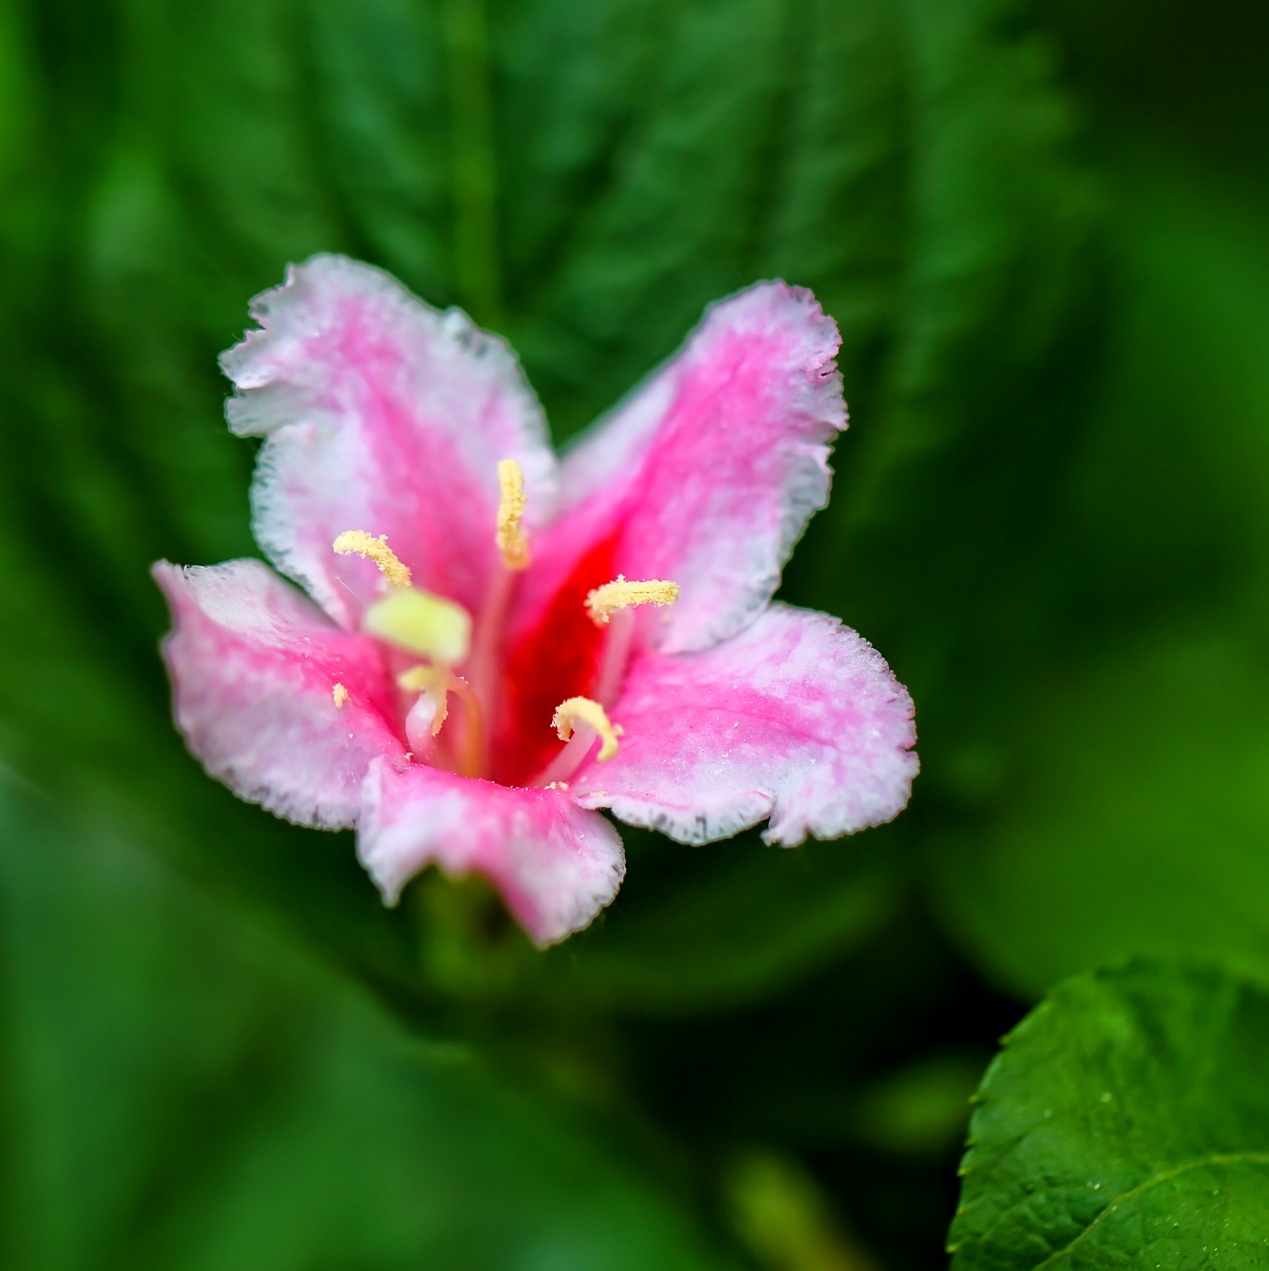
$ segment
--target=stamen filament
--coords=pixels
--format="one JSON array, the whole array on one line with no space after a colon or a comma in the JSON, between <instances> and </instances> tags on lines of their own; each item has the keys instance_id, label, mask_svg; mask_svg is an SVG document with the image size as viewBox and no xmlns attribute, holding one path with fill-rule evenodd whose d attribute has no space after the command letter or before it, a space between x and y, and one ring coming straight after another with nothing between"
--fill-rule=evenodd
<instances>
[{"instance_id":1,"label":"stamen filament","mask_svg":"<svg viewBox=\"0 0 1269 1271\"><path fill-rule=\"evenodd\" d=\"M513 590L515 575L508 570L494 570L491 576L481 609L474 626L473 643L470 656L466 664L466 677L476 697L482 701L495 702L502 636L506 614ZM488 746L490 741L487 731L483 738L484 748L479 758L478 775L488 771L489 761Z\"/></svg>"},{"instance_id":2,"label":"stamen filament","mask_svg":"<svg viewBox=\"0 0 1269 1271\"><path fill-rule=\"evenodd\" d=\"M612 614L597 673L591 690L595 700L606 708L611 705L616 698L622 683L633 644L636 626L635 615L630 609L624 609Z\"/></svg>"},{"instance_id":3,"label":"stamen filament","mask_svg":"<svg viewBox=\"0 0 1269 1271\"><path fill-rule=\"evenodd\" d=\"M524 488L522 467L516 459L503 459L498 462L497 469L500 491L500 499L497 514L496 542L507 568L516 571L526 569L531 562L527 539L522 527L522 520L527 504Z\"/></svg>"},{"instance_id":4,"label":"stamen filament","mask_svg":"<svg viewBox=\"0 0 1269 1271\"><path fill-rule=\"evenodd\" d=\"M437 737L448 718L448 694L453 692L462 704L465 718L458 770L461 776L478 777L482 769L484 745L484 715L479 699L466 679L442 665L419 665L402 672L397 678L398 685L405 691L431 697L436 705L430 726L432 738Z\"/></svg>"},{"instance_id":5,"label":"stamen filament","mask_svg":"<svg viewBox=\"0 0 1269 1271\"><path fill-rule=\"evenodd\" d=\"M481 775L484 759L484 716L479 698L465 678L456 675L451 677L449 686L462 703L466 715L464 736L459 768L460 776L477 777Z\"/></svg>"},{"instance_id":6,"label":"stamen filament","mask_svg":"<svg viewBox=\"0 0 1269 1271\"><path fill-rule=\"evenodd\" d=\"M571 738L542 773L532 783L539 788L568 788L569 780L579 767L594 744L594 736L588 728L574 732Z\"/></svg>"},{"instance_id":7,"label":"stamen filament","mask_svg":"<svg viewBox=\"0 0 1269 1271\"><path fill-rule=\"evenodd\" d=\"M430 726L431 735L436 738L448 717L448 698L450 673L447 667L420 665L406 670L397 677L397 683L403 690L431 696L435 705L435 711Z\"/></svg>"},{"instance_id":8,"label":"stamen filament","mask_svg":"<svg viewBox=\"0 0 1269 1271\"><path fill-rule=\"evenodd\" d=\"M387 545L386 535L375 537L364 531L348 530L339 534L332 544L333 550L340 555L359 555L374 562L378 567L391 587L398 589L409 587L411 580L411 572Z\"/></svg>"},{"instance_id":9,"label":"stamen filament","mask_svg":"<svg viewBox=\"0 0 1269 1271\"><path fill-rule=\"evenodd\" d=\"M593 590L587 595L586 604L589 615L598 626L606 625L614 612L635 606L651 604L660 607L671 605L678 599L681 590L678 584L670 580L627 581L621 574L616 579Z\"/></svg>"}]
</instances>

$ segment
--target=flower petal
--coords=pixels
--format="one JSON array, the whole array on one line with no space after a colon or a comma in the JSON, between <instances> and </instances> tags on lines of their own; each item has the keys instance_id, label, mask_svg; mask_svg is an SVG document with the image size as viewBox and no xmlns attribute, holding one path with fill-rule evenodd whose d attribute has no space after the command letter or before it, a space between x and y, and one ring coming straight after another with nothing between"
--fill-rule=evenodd
<instances>
[{"instance_id":1,"label":"flower petal","mask_svg":"<svg viewBox=\"0 0 1269 1271\"><path fill-rule=\"evenodd\" d=\"M765 841L793 846L809 835L830 839L890 820L905 806L917 768L912 702L878 653L864 639L828 615L775 604L741 634L707 652L682 655L644 653L632 664L621 696L610 715L624 730L618 755L601 765L592 758L573 780L570 791L585 808L608 807L624 822L658 829L681 842L701 843L725 837L770 816Z\"/></svg>"},{"instance_id":2,"label":"flower petal","mask_svg":"<svg viewBox=\"0 0 1269 1271\"><path fill-rule=\"evenodd\" d=\"M811 515L827 502L830 479L829 447L847 419L835 357L840 341L837 329L809 291L774 282L760 284L711 307L684 348L565 456L561 484L567 508L543 539L540 558L561 557L560 577L569 573L563 562L617 532L613 563L630 579L673 579L683 591L661 631L661 646L668 651L699 650L734 634L761 611L776 590L783 565ZM543 577L540 587L549 592L553 580Z\"/></svg>"},{"instance_id":3,"label":"flower petal","mask_svg":"<svg viewBox=\"0 0 1269 1271\"><path fill-rule=\"evenodd\" d=\"M358 849L360 858L390 905L395 903L405 883L431 862L452 876L483 875L498 889L509 911L539 945L548 945L584 927L614 898L624 875L624 856L619 835L606 818L578 807L565 793L552 789L511 788L415 764L402 774L385 762L376 762L366 780Z\"/></svg>"},{"instance_id":4,"label":"flower petal","mask_svg":"<svg viewBox=\"0 0 1269 1271\"><path fill-rule=\"evenodd\" d=\"M330 548L335 536L349 528L387 537L391 548L414 573L416 584L477 610L497 554L494 537L498 499L497 461L513 457L523 465L530 517L546 515L553 493L556 469L540 407L504 341L478 331L461 311L432 309L378 269L337 256L318 256L289 269L285 284L254 299L251 314L261 325L221 358L222 367L238 390L226 405L230 425L238 434L266 436L253 487L255 536L276 567L302 584L334 618L349 626L380 587L374 565L359 558L336 557Z\"/></svg>"},{"instance_id":5,"label":"flower petal","mask_svg":"<svg viewBox=\"0 0 1269 1271\"><path fill-rule=\"evenodd\" d=\"M367 638L342 632L308 600L259 561L239 560L216 566L183 568L161 561L152 570L171 607L175 626L162 645L173 683L175 719L190 748L211 775L225 782L238 795L294 822L318 828L347 828L355 823L362 782L371 759L385 755L404 765L405 746L384 721L390 717L389 682L376 645Z\"/></svg>"}]
</instances>

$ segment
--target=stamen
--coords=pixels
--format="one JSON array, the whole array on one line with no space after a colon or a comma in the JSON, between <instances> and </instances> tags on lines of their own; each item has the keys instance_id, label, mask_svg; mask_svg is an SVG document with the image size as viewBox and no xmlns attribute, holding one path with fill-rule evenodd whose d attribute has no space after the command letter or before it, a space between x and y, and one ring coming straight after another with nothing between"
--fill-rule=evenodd
<instances>
[{"instance_id":1,"label":"stamen","mask_svg":"<svg viewBox=\"0 0 1269 1271\"><path fill-rule=\"evenodd\" d=\"M552 725L557 731L561 741L567 742L573 734L574 724L585 724L594 730L602 742L597 758L601 762L611 759L618 751L618 738L622 731L621 726L612 724L602 706L591 699L579 696L568 699L557 707L552 720Z\"/></svg>"},{"instance_id":2,"label":"stamen","mask_svg":"<svg viewBox=\"0 0 1269 1271\"><path fill-rule=\"evenodd\" d=\"M472 621L466 610L456 603L417 588L394 590L370 606L362 617L362 630L409 652L448 666L460 663L469 655Z\"/></svg>"},{"instance_id":3,"label":"stamen","mask_svg":"<svg viewBox=\"0 0 1269 1271\"><path fill-rule=\"evenodd\" d=\"M449 682L449 689L457 696L465 711L467 726L461 755L459 771L461 775L472 777L480 776L483 768L485 730L483 710L479 698L463 675L452 675Z\"/></svg>"},{"instance_id":4,"label":"stamen","mask_svg":"<svg viewBox=\"0 0 1269 1271\"><path fill-rule=\"evenodd\" d=\"M349 693L345 686L338 682L333 685L332 692L332 697L333 703L336 709L341 709L349 699Z\"/></svg>"},{"instance_id":5,"label":"stamen","mask_svg":"<svg viewBox=\"0 0 1269 1271\"><path fill-rule=\"evenodd\" d=\"M374 562L383 574L390 586L397 589L409 587L411 579L410 571L387 545L386 535L375 537L361 530L347 530L338 535L332 545L334 551L341 555L359 555Z\"/></svg>"},{"instance_id":6,"label":"stamen","mask_svg":"<svg viewBox=\"0 0 1269 1271\"><path fill-rule=\"evenodd\" d=\"M434 705L434 713L430 718L431 735L436 738L448 717L448 696L451 692L457 696L465 712L465 727L460 748L459 772L465 776L479 776L481 771L484 734L483 712L479 701L465 677L453 673L444 665L420 665L408 669L397 676L397 683L404 691L420 693L420 703L426 696Z\"/></svg>"},{"instance_id":7,"label":"stamen","mask_svg":"<svg viewBox=\"0 0 1269 1271\"><path fill-rule=\"evenodd\" d=\"M406 670L397 677L397 683L404 691L430 695L436 705L430 727L431 735L436 738L448 717L448 698L450 674L447 669L431 666L420 665Z\"/></svg>"},{"instance_id":8,"label":"stamen","mask_svg":"<svg viewBox=\"0 0 1269 1271\"><path fill-rule=\"evenodd\" d=\"M524 491L522 467L516 459L502 459L497 464L500 498L497 516L496 542L508 569L517 571L527 568L530 563L528 543L521 525L527 502Z\"/></svg>"},{"instance_id":9,"label":"stamen","mask_svg":"<svg viewBox=\"0 0 1269 1271\"><path fill-rule=\"evenodd\" d=\"M617 698L622 684L633 647L636 628L636 614L634 608L626 608L613 613L608 623L598 667L591 685L591 696L607 709Z\"/></svg>"},{"instance_id":10,"label":"stamen","mask_svg":"<svg viewBox=\"0 0 1269 1271\"><path fill-rule=\"evenodd\" d=\"M411 756L418 756L422 762L431 764L438 760L436 737L448 714L447 696L443 694L420 693L405 716L404 725L407 742L411 748Z\"/></svg>"},{"instance_id":11,"label":"stamen","mask_svg":"<svg viewBox=\"0 0 1269 1271\"><path fill-rule=\"evenodd\" d=\"M586 606L590 617L599 626L606 625L614 612L634 606L650 604L662 607L673 604L679 596L681 588L678 584L669 580L628 581L621 574L617 579L593 590L587 595Z\"/></svg>"}]
</instances>

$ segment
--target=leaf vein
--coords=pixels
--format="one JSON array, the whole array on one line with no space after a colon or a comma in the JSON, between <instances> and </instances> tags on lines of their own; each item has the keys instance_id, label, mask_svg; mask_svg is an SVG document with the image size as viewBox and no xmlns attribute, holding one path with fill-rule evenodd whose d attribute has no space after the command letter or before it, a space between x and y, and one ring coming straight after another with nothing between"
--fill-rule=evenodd
<instances>
[{"instance_id":1,"label":"leaf vein","mask_svg":"<svg viewBox=\"0 0 1269 1271\"><path fill-rule=\"evenodd\" d=\"M1034 1266L1033 1271L1041 1271L1055 1264L1055 1260L1068 1254L1077 1245L1087 1237L1106 1219L1126 1202L1135 1199L1157 1186L1174 1179L1192 1170L1215 1164L1251 1163L1269 1167L1269 1152L1242 1152L1219 1154L1215 1153L1193 1159L1157 1174L1118 1196L1103 1209L1092 1222L1065 1245Z\"/></svg>"}]
</instances>

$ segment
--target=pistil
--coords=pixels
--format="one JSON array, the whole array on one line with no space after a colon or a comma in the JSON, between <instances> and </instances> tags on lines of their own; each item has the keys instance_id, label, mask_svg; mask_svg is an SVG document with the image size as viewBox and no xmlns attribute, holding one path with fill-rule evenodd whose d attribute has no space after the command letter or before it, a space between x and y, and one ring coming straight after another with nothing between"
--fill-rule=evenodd
<instances>
[{"instance_id":1,"label":"pistil","mask_svg":"<svg viewBox=\"0 0 1269 1271\"><path fill-rule=\"evenodd\" d=\"M467 658L471 645L471 619L466 610L454 602L417 588L408 587L392 591L369 607L362 617L362 631L408 652L445 666L459 665Z\"/></svg>"}]
</instances>

